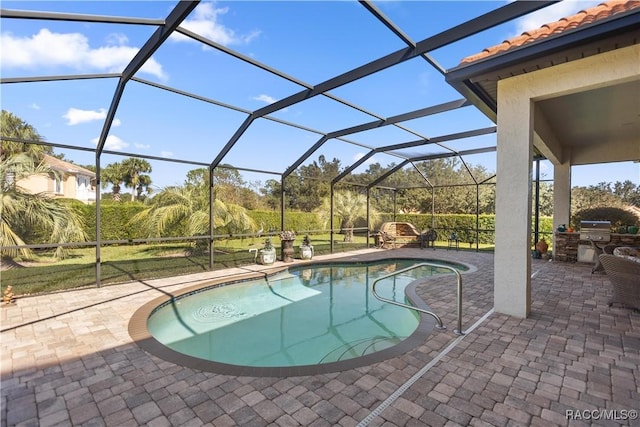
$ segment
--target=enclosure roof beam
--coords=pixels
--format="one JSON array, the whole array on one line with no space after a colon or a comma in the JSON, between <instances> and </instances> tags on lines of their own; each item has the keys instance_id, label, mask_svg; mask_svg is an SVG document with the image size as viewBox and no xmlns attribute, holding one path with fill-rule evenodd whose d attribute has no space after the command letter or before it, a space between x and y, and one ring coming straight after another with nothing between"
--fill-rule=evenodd
<instances>
[{"instance_id":1,"label":"enclosure roof beam","mask_svg":"<svg viewBox=\"0 0 640 427\"><path fill-rule=\"evenodd\" d=\"M375 150L373 150L363 156L337 176L332 180L332 184L335 184L346 176L359 166L362 164L376 153Z\"/></svg>"},{"instance_id":2,"label":"enclosure roof beam","mask_svg":"<svg viewBox=\"0 0 640 427\"><path fill-rule=\"evenodd\" d=\"M357 80L414 58L420 55L457 41L539 9L557 1L538 1L534 2L522 1L515 1L492 11L416 43L416 47L409 47L399 50L325 81L313 87L305 89L255 111L256 116L263 116L274 112Z\"/></svg>"},{"instance_id":3,"label":"enclosure roof beam","mask_svg":"<svg viewBox=\"0 0 640 427\"><path fill-rule=\"evenodd\" d=\"M226 155L239 139L242 135L255 119L254 115L249 115L237 130L231 138L222 149L210 165L212 169L218 166Z\"/></svg>"},{"instance_id":4,"label":"enclosure roof beam","mask_svg":"<svg viewBox=\"0 0 640 427\"><path fill-rule=\"evenodd\" d=\"M189 1L180 1L171 12L167 18L165 23L155 31L152 35L137 53L125 69L123 73L123 78L127 81L133 76L171 35L180 24L193 10L199 4L200 0L193 0Z\"/></svg>"},{"instance_id":5,"label":"enclosure roof beam","mask_svg":"<svg viewBox=\"0 0 640 427\"><path fill-rule=\"evenodd\" d=\"M176 31L182 33L182 34L227 54L277 76L308 89L313 89L313 85L293 77L274 68L260 62L252 58L235 51L229 48L179 26ZM323 93L323 95L330 99L366 114L378 118L382 118L382 117L359 106L329 93Z\"/></svg>"},{"instance_id":6,"label":"enclosure roof beam","mask_svg":"<svg viewBox=\"0 0 640 427\"><path fill-rule=\"evenodd\" d=\"M282 176L281 172L272 171L257 169L252 168L238 167L228 164L221 164L216 167L216 168L221 169L228 169L247 172L251 172L264 174L268 174Z\"/></svg>"},{"instance_id":7,"label":"enclosure roof beam","mask_svg":"<svg viewBox=\"0 0 640 427\"><path fill-rule=\"evenodd\" d=\"M432 187L428 187L431 188L435 189L442 188L463 187L469 187L471 186L476 187L480 185L472 182L470 183L453 184L439 185L435 185ZM396 190L402 190L421 189L428 188L424 186L412 186L410 187L397 187Z\"/></svg>"},{"instance_id":8,"label":"enclosure roof beam","mask_svg":"<svg viewBox=\"0 0 640 427\"><path fill-rule=\"evenodd\" d=\"M101 134L98 141L96 155L99 156L103 150L111 126L122 95L123 95L126 84L133 76L169 37L178 26L191 12L198 4L200 0L193 0L191 1L180 1L170 13L163 25L157 28L151 36L125 68L118 84L109 109L107 113Z\"/></svg>"},{"instance_id":9,"label":"enclosure roof beam","mask_svg":"<svg viewBox=\"0 0 640 427\"><path fill-rule=\"evenodd\" d=\"M313 86L305 82L258 61L211 40L207 38L182 27L178 27L175 31L231 56L242 61L275 75L288 81L309 89L311 89Z\"/></svg>"},{"instance_id":10,"label":"enclosure roof beam","mask_svg":"<svg viewBox=\"0 0 640 427\"><path fill-rule=\"evenodd\" d=\"M409 163L409 160L405 160L388 171L368 184L367 189L371 188L375 186L394 173L399 170L403 167L408 163Z\"/></svg>"},{"instance_id":11,"label":"enclosure roof beam","mask_svg":"<svg viewBox=\"0 0 640 427\"><path fill-rule=\"evenodd\" d=\"M309 89L313 89L312 85L295 78L276 69L247 56L226 47L182 27L178 27L175 31L229 55L288 81L299 85ZM385 119L379 115L329 93L322 93L322 95L337 102L368 115L372 116L384 121ZM262 115L254 113L255 118L263 117L278 122L320 134L325 133L305 128L299 125L284 121L266 115ZM393 124L402 129L418 136L422 136L416 132L398 125L395 122L387 124ZM363 144L359 144L342 138L341 140L350 144L358 145L370 149L372 148ZM295 162L299 165L311 154L302 157ZM341 134L333 134L330 138L340 139ZM295 169L285 172L285 176L289 176ZM319 146L310 153L312 154ZM157 87L161 86L153 83ZM146 84L153 84L149 82Z\"/></svg>"},{"instance_id":12,"label":"enclosure roof beam","mask_svg":"<svg viewBox=\"0 0 640 427\"><path fill-rule=\"evenodd\" d=\"M0 78L0 84L25 83L41 82L62 81L74 80L93 79L116 78L122 77L120 73L104 73L102 74L91 74L47 76L11 77L13 78Z\"/></svg>"},{"instance_id":13,"label":"enclosure roof beam","mask_svg":"<svg viewBox=\"0 0 640 427\"><path fill-rule=\"evenodd\" d=\"M50 12L34 11L18 10L0 9L0 17L5 18L31 19L38 20L64 21L79 22L90 22L116 24L126 24L145 25L160 26L165 24L165 20L142 18L92 15L88 14L81 14Z\"/></svg>"},{"instance_id":14,"label":"enclosure roof beam","mask_svg":"<svg viewBox=\"0 0 640 427\"><path fill-rule=\"evenodd\" d=\"M411 47L415 47L416 45L414 41L398 27L372 3L369 1L359 0L359 3L362 5L384 25L390 30L408 46ZM432 66L443 75L446 73L446 69L439 64L430 56L426 53L419 55L428 62Z\"/></svg>"},{"instance_id":15,"label":"enclosure roof beam","mask_svg":"<svg viewBox=\"0 0 640 427\"><path fill-rule=\"evenodd\" d=\"M467 171L469 175L476 185L479 182L477 181L469 167L465 161L462 156L459 156L460 160Z\"/></svg>"},{"instance_id":16,"label":"enclosure roof beam","mask_svg":"<svg viewBox=\"0 0 640 427\"><path fill-rule=\"evenodd\" d=\"M492 179L496 177L496 174L493 175L487 178L482 181L481 181L477 184L479 185L483 184Z\"/></svg>"},{"instance_id":17,"label":"enclosure roof beam","mask_svg":"<svg viewBox=\"0 0 640 427\"><path fill-rule=\"evenodd\" d=\"M311 147L300 157L290 166L284 171L283 175L283 179L290 175L298 167L309 157L318 149L321 147L328 138L328 135L324 135Z\"/></svg>"},{"instance_id":18,"label":"enclosure roof beam","mask_svg":"<svg viewBox=\"0 0 640 427\"><path fill-rule=\"evenodd\" d=\"M446 158L465 155L482 154L482 153L495 152L497 149L497 147L485 147L483 148L473 149L464 151L449 153L435 154L415 157L410 159L410 161L421 161L437 159Z\"/></svg>"},{"instance_id":19,"label":"enclosure roof beam","mask_svg":"<svg viewBox=\"0 0 640 427\"><path fill-rule=\"evenodd\" d=\"M327 137L333 137L346 135L385 126L396 123L443 112L463 107L471 104L465 99L461 99L429 107L398 115L382 120L371 122L329 133ZM335 183L339 181L376 153L388 151L393 149L404 148L411 146L437 142L427 138L408 143L375 148L345 170L331 182Z\"/></svg>"},{"instance_id":20,"label":"enclosure roof beam","mask_svg":"<svg viewBox=\"0 0 640 427\"><path fill-rule=\"evenodd\" d=\"M496 132L497 128L495 125L491 127L483 128L479 129L434 137L427 141L423 140L419 140L385 146L376 148L376 151L381 152L386 152L401 149L414 147L423 145L439 143L443 142L488 134Z\"/></svg>"},{"instance_id":21,"label":"enclosure roof beam","mask_svg":"<svg viewBox=\"0 0 640 427\"><path fill-rule=\"evenodd\" d=\"M331 138L365 131L401 122L436 114L471 105L465 98L441 104L424 108L383 119L374 121L328 133Z\"/></svg>"},{"instance_id":22,"label":"enclosure roof beam","mask_svg":"<svg viewBox=\"0 0 640 427\"><path fill-rule=\"evenodd\" d=\"M445 141L454 140L496 132L496 126L490 127L435 137L427 141L425 140L419 140L405 143L397 144L375 148L368 153L356 162L343 171L343 172L331 181L334 183L338 182L372 156L377 153L423 145L436 143ZM451 155L455 155L453 149Z\"/></svg>"},{"instance_id":23,"label":"enclosure roof beam","mask_svg":"<svg viewBox=\"0 0 640 427\"><path fill-rule=\"evenodd\" d=\"M411 163L414 168L420 175L428 185L432 188L434 188L434 186L430 181L428 177L419 169L413 161L411 161Z\"/></svg>"}]
</instances>

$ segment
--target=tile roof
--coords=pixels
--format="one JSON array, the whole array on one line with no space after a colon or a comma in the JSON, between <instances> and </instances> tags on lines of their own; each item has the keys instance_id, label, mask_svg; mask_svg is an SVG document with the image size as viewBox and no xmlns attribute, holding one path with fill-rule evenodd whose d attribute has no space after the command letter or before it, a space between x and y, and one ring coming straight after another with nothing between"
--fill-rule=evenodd
<instances>
[{"instance_id":1,"label":"tile roof","mask_svg":"<svg viewBox=\"0 0 640 427\"><path fill-rule=\"evenodd\" d=\"M611 0L600 4L591 8L583 10L574 15L563 18L558 21L546 24L537 29L525 32L520 35L504 41L500 44L485 49L481 52L462 59L461 65L466 64L498 54L515 48L569 31L615 15L621 13L629 11L640 7L640 0Z\"/></svg>"},{"instance_id":2,"label":"tile roof","mask_svg":"<svg viewBox=\"0 0 640 427\"><path fill-rule=\"evenodd\" d=\"M74 174L80 174L93 177L95 176L95 173L85 168L81 167L77 165L57 158L47 154L43 154L44 162L50 166L51 168L62 172Z\"/></svg>"}]
</instances>

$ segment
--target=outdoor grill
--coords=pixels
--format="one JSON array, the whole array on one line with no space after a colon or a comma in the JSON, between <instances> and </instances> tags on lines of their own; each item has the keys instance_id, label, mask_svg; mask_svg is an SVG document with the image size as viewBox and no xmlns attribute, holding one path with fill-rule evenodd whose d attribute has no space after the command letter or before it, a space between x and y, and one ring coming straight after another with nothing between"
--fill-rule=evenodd
<instances>
[{"instance_id":1,"label":"outdoor grill","mask_svg":"<svg viewBox=\"0 0 640 427\"><path fill-rule=\"evenodd\" d=\"M609 242L611 239L611 221L581 221L580 226L580 240L592 240L596 242Z\"/></svg>"}]
</instances>

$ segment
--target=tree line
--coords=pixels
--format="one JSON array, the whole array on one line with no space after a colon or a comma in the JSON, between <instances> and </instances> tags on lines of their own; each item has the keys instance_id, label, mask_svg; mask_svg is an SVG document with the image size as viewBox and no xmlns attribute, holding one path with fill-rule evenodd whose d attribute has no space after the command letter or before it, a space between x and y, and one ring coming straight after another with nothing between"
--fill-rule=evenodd
<instances>
[{"instance_id":1,"label":"tree line","mask_svg":"<svg viewBox=\"0 0 640 427\"><path fill-rule=\"evenodd\" d=\"M451 214L493 214L495 210L495 177L482 166L464 163L456 157L418 162L398 170L379 182L380 188L373 188L370 194L370 215L393 212L404 214L420 213ZM151 236L161 236L170 228L181 227L185 235L201 235L209 233L209 168L197 168L188 172L182 185L166 187L152 194L151 165L144 159L132 157L106 165L101 174L103 188L111 185L111 192L102 196L120 201L123 186L131 189L130 201L144 204L145 208L134 220ZM79 218L55 200L42 194L29 194L16 185L22 179L34 174L57 174L42 161L44 153L63 159L64 155L54 154L52 146L16 142L2 139L0 149L0 177L3 193L0 209L2 216L2 246L24 245L20 233L35 225L50 229L50 242L81 241L85 238ZM277 210L281 207L282 182L268 179L264 184L246 182L237 170L223 165L215 169L213 179L215 192L214 227L217 231L240 232L254 232L265 224L257 224L246 214L246 210L265 209ZM330 181L346 169L340 160L319 155L318 159L300 167L284 180L284 205L287 210L316 213L328 220ZM334 210L345 228L352 228L358 219L366 216L365 187L395 168L395 163L385 166L373 162L362 172L349 174L335 186ZM628 181L584 187L574 187L572 191L572 211L600 206L621 207L630 205L640 209L640 187ZM41 137L33 127L8 111L2 110L1 121L2 136L31 141L43 141ZM539 211L542 216L552 216L552 184L541 181ZM95 171L94 165L81 166ZM59 255L64 255L64 249L59 248Z\"/></svg>"}]
</instances>

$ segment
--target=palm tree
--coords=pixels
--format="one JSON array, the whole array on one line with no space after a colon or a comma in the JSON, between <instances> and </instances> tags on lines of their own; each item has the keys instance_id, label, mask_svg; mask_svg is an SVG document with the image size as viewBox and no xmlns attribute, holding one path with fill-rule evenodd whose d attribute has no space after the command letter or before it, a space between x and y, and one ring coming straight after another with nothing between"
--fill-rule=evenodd
<instances>
[{"instance_id":1,"label":"palm tree","mask_svg":"<svg viewBox=\"0 0 640 427\"><path fill-rule=\"evenodd\" d=\"M105 188L108 184L112 184L112 194L114 200L119 201L120 199L121 185L124 181L124 169L121 162L116 162L107 165L101 172L102 187Z\"/></svg>"},{"instance_id":2,"label":"palm tree","mask_svg":"<svg viewBox=\"0 0 640 427\"><path fill-rule=\"evenodd\" d=\"M135 215L131 221L145 229L149 237L160 237L170 230L179 227L184 227L183 231L192 236L209 234L209 199L206 191L202 191L206 186L185 185L187 186L174 186L165 188L151 200L151 206ZM214 228L218 232L234 233L255 231L256 225L252 218L248 216L246 209L238 205L228 204L216 199L213 207L214 213Z\"/></svg>"},{"instance_id":3,"label":"palm tree","mask_svg":"<svg viewBox=\"0 0 640 427\"><path fill-rule=\"evenodd\" d=\"M344 242L351 242L353 238L353 229L357 220L362 219L366 220L367 216L367 204L366 195L349 191L342 191L334 193L334 214L340 218L342 226L345 231ZM320 209L317 212L322 222L326 225L330 220L330 202L329 198L325 198ZM378 219L379 215L375 209L370 208L370 219L375 223Z\"/></svg>"},{"instance_id":4,"label":"palm tree","mask_svg":"<svg viewBox=\"0 0 640 427\"><path fill-rule=\"evenodd\" d=\"M138 184L135 189L136 191L136 197L141 201L143 191L149 195L154 191L151 187L152 181L150 175L140 175L139 178Z\"/></svg>"},{"instance_id":5,"label":"palm tree","mask_svg":"<svg viewBox=\"0 0 640 427\"><path fill-rule=\"evenodd\" d=\"M136 191L142 180L147 183L147 189L151 183L151 179L148 175L144 175L144 173L150 173L152 169L151 165L146 160L138 158L132 157L125 159L122 163L122 168L124 173L123 180L126 186L130 187L132 189L131 194L131 201L135 201L136 195Z\"/></svg>"},{"instance_id":6,"label":"palm tree","mask_svg":"<svg viewBox=\"0 0 640 427\"><path fill-rule=\"evenodd\" d=\"M33 157L27 153L19 153L2 160L0 164L0 182L2 189L2 194L0 198L0 242L2 256L15 257L20 255L26 258L32 257L33 253L29 248L13 249L6 249L7 246L14 246L25 245L21 230L32 230L40 227L49 233L49 243L79 242L87 239L80 216L71 208L41 193L33 194L21 188L18 184L21 180L37 174L50 174L54 173L45 163L34 161ZM56 259L63 259L68 253L67 248L57 247L55 254Z\"/></svg>"},{"instance_id":7,"label":"palm tree","mask_svg":"<svg viewBox=\"0 0 640 427\"><path fill-rule=\"evenodd\" d=\"M34 127L25 122L17 116L3 109L0 114L0 127L2 136L32 141L42 141L42 137L38 133ZM53 154L53 148L48 146L11 141L3 139L0 142L0 160L4 160L16 154L23 153L27 153L33 158L38 158L42 153Z\"/></svg>"}]
</instances>

